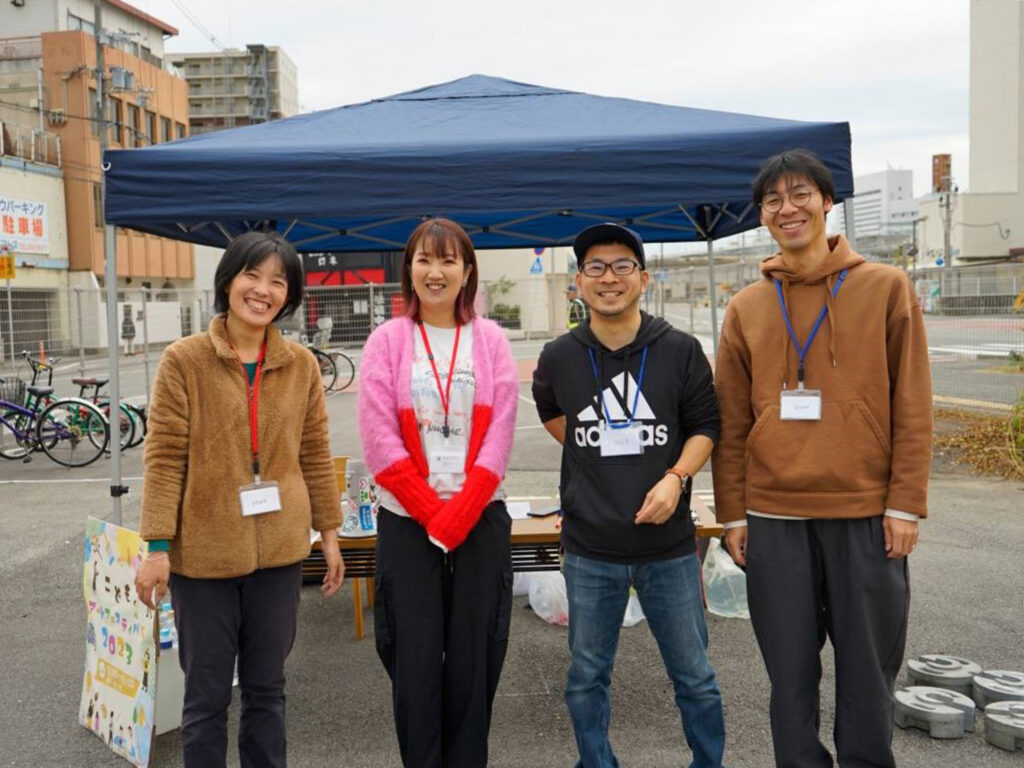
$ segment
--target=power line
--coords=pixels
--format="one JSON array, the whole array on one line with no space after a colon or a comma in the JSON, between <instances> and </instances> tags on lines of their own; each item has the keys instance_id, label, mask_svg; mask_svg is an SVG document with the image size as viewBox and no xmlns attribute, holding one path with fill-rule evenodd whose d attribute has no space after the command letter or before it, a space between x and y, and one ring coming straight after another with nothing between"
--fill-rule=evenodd
<instances>
[{"instance_id":1,"label":"power line","mask_svg":"<svg viewBox=\"0 0 1024 768\"><path fill-rule=\"evenodd\" d=\"M172 0L172 2L185 17L212 43L221 51L226 50L226 47L197 19L184 5L180 0Z\"/></svg>"}]
</instances>

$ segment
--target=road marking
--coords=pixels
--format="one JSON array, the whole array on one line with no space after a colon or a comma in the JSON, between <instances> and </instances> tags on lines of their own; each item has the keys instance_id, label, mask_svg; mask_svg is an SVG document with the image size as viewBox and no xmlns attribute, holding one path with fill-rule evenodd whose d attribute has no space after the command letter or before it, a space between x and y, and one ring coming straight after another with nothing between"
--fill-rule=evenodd
<instances>
[{"instance_id":1,"label":"road marking","mask_svg":"<svg viewBox=\"0 0 1024 768\"><path fill-rule=\"evenodd\" d=\"M974 358L981 357L1009 357L1010 352L1020 348L1019 345L1005 343L989 343L981 346L928 346L929 353L945 353Z\"/></svg>"},{"instance_id":2,"label":"road marking","mask_svg":"<svg viewBox=\"0 0 1024 768\"><path fill-rule=\"evenodd\" d=\"M97 483L110 483L112 479L108 476L103 478L87 478L65 479L35 480L0 480L0 485L49 484ZM122 482L127 481L142 481L143 477L128 477L122 478Z\"/></svg>"},{"instance_id":3,"label":"road marking","mask_svg":"<svg viewBox=\"0 0 1024 768\"><path fill-rule=\"evenodd\" d=\"M524 395L520 394L519 399L530 404L535 406L537 404L533 400L529 398Z\"/></svg>"},{"instance_id":4,"label":"road marking","mask_svg":"<svg viewBox=\"0 0 1024 768\"><path fill-rule=\"evenodd\" d=\"M1010 412L1014 408L1011 405L992 401L960 398L937 395L933 395L933 402L945 405L949 405L976 408L980 408Z\"/></svg>"},{"instance_id":5,"label":"road marking","mask_svg":"<svg viewBox=\"0 0 1024 768\"><path fill-rule=\"evenodd\" d=\"M545 425L540 424L536 425L527 425L514 427L516 431L525 430L539 429L543 429Z\"/></svg>"}]
</instances>

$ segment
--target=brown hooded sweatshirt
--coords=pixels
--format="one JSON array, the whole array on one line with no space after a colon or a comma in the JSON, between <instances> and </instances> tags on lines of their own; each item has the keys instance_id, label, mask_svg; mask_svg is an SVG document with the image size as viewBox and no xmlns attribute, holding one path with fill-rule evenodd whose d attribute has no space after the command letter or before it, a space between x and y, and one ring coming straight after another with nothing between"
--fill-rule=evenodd
<instances>
[{"instance_id":1,"label":"brown hooded sweatshirt","mask_svg":"<svg viewBox=\"0 0 1024 768\"><path fill-rule=\"evenodd\" d=\"M744 520L748 509L762 514L822 518L854 518L876 516L891 508L925 517L932 428L932 392L923 314L907 275L892 266L866 262L841 235L829 239L830 255L814 273L798 274L784 264L780 253L761 262L762 280L744 289L729 302L716 359L716 386L721 414L721 433L713 457L716 514L720 523ZM806 356L805 388L822 392L821 421L782 421L779 417L781 391L797 387L798 356L785 325L774 280L780 280L796 338L804 345L823 306L829 310ZM831 294L843 268L848 272L834 299Z\"/></svg>"}]
</instances>

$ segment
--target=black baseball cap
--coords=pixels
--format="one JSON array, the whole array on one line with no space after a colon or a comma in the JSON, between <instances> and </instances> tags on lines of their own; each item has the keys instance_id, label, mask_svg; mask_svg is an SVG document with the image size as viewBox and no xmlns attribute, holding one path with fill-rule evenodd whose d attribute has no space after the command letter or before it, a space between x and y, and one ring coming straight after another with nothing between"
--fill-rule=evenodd
<instances>
[{"instance_id":1,"label":"black baseball cap","mask_svg":"<svg viewBox=\"0 0 1024 768\"><path fill-rule=\"evenodd\" d=\"M586 254L590 246L611 243L622 243L631 249L639 262L641 269L645 269L645 257L642 239L638 233L626 227L610 222L590 226L580 232L574 239L573 247L579 266L582 266Z\"/></svg>"}]
</instances>

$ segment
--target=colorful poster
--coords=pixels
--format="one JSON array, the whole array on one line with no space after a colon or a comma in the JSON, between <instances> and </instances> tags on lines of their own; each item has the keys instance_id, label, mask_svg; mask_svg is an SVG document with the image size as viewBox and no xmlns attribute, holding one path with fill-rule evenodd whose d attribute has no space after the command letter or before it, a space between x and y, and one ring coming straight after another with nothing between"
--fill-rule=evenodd
<instances>
[{"instance_id":1,"label":"colorful poster","mask_svg":"<svg viewBox=\"0 0 1024 768\"><path fill-rule=\"evenodd\" d=\"M87 611L86 660L78 722L102 739L113 752L142 768L149 764L153 739L157 656L154 614L139 601L135 593L135 577L144 552L144 544L137 533L94 518L88 518L84 554L83 588Z\"/></svg>"}]
</instances>

